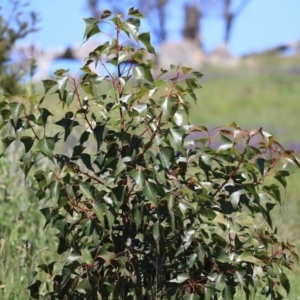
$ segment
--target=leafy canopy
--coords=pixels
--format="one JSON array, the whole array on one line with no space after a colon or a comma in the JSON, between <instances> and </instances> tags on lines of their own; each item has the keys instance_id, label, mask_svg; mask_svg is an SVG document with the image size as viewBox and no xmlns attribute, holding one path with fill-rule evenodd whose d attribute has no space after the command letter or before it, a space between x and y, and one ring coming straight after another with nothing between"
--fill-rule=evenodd
<instances>
[{"instance_id":1,"label":"leafy canopy","mask_svg":"<svg viewBox=\"0 0 300 300\"><path fill-rule=\"evenodd\" d=\"M104 11L100 20L85 18L86 28L83 37L85 41L102 31L102 23L113 24L116 35L90 52L82 69L83 74L79 82L63 69L55 71L55 78L43 81L45 93L42 97L1 97L1 128L6 128L6 135L2 140L4 151L13 143L20 142L23 148L20 163L25 175L33 174L34 179L28 187L31 197L39 202L41 212L45 218L45 231L49 226L56 229L58 260L42 263L34 273L34 280L29 287L32 299L101 299L208 299L242 297L253 300L259 293L273 299L284 299L291 287L283 269L290 268L298 257L289 243L280 241L273 226L271 211L283 202L282 192L286 187L286 179L290 174L284 165L290 162L300 165L292 152L284 149L272 136L261 129L243 130L235 123L210 130L203 126L193 126L188 123L189 101L197 101L196 93L202 74L187 67L171 65L169 71L156 69L148 53L155 54L149 33L139 33L141 14L137 9L130 7L127 18L118 14L111 18L111 11ZM54 106L53 94L65 112L63 116L48 110ZM107 70L105 75L97 74L97 65Z\"/></svg>"}]
</instances>

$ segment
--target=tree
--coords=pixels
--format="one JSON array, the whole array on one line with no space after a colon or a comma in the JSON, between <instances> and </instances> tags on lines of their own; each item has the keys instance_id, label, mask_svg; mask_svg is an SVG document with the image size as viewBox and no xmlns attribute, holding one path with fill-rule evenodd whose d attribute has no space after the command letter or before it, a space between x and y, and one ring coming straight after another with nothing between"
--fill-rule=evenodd
<instances>
[{"instance_id":1,"label":"tree","mask_svg":"<svg viewBox=\"0 0 300 300\"><path fill-rule=\"evenodd\" d=\"M35 12L30 12L28 17L23 17L23 12L24 8L27 4L22 3L22 1L15 1L9 0L10 7L8 4L4 9L8 10L0 15L0 87L4 92L16 95L21 93L22 89L19 83L21 77L20 70L11 63L11 52L13 48L19 40L23 39L31 33L36 31L38 27L36 27L38 20L37 16ZM4 16L7 12L10 14L5 18ZM32 70L34 69L34 65L32 61ZM0 5L0 10L3 9Z\"/></svg>"},{"instance_id":2,"label":"tree","mask_svg":"<svg viewBox=\"0 0 300 300\"><path fill-rule=\"evenodd\" d=\"M224 21L224 44L228 46L232 32L233 24L235 20L241 13L247 5L251 0L242 0L238 1L226 0L222 0L218 2L222 3L221 4L221 9L223 12L222 17L223 15ZM238 7L234 11L233 7L234 5Z\"/></svg>"},{"instance_id":3,"label":"tree","mask_svg":"<svg viewBox=\"0 0 300 300\"><path fill-rule=\"evenodd\" d=\"M202 50L203 48L203 43L201 37L201 32L200 27L202 15L202 13L199 7L199 3L198 5L196 1L194 5L186 5L184 9L185 13L185 17L183 29L183 36L185 39L189 39L196 42Z\"/></svg>"},{"instance_id":4,"label":"tree","mask_svg":"<svg viewBox=\"0 0 300 300\"><path fill-rule=\"evenodd\" d=\"M261 129L243 130L235 123L209 130L203 126L193 126L188 123L189 101L197 101L197 91L202 74L184 66L170 66L170 72L154 70L154 63L147 58L147 53L156 54L148 33L139 33L141 14L139 10L130 7L127 17L119 14L108 20L112 13L106 9L99 19L86 18L85 40L101 32L103 23L111 23L116 31L114 37L91 51L82 70L84 74L79 83L65 70L57 70L55 80L43 80L45 92L41 99L2 96L0 108L2 125L7 131L2 141L5 151L12 142L21 141L24 151L19 160L25 175L33 174L34 179L28 189L32 198L39 202L41 212L45 218L45 226L56 229L58 260L42 263L33 273L35 278L29 287L31 298L72 299L214 299L221 296L225 299L241 298L252 299L261 294L272 299L281 299L289 293L289 281L284 272L298 257L289 243L280 240L273 225L271 211L282 203L282 192L286 187L286 179L291 173L284 167L290 162L300 165L292 151L286 150L269 134ZM48 99L49 93L54 94L64 110L64 116L49 111L44 104ZM107 71L107 76L100 76L89 69L92 63L102 65ZM71 135L78 141L74 146L67 143Z\"/></svg>"}]
</instances>

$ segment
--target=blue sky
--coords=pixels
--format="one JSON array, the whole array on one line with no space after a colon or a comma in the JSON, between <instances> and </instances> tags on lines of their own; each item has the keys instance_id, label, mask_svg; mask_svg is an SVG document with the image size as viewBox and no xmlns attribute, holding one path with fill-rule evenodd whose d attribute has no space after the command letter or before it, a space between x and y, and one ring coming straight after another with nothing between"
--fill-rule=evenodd
<instances>
[{"instance_id":1,"label":"blue sky","mask_svg":"<svg viewBox=\"0 0 300 300\"><path fill-rule=\"evenodd\" d=\"M258 51L275 46L281 43L300 39L300 0L252 0L238 17L235 22L230 45L230 49L234 55L240 55L254 51ZM29 0L30 8L40 13L41 20L40 25L40 31L28 37L25 43L33 43L43 48L55 48L60 46L77 45L81 43L84 30L84 23L82 18L90 16L87 7L86 1L82 0ZM202 25L203 31L203 38L206 50L211 51L222 42L223 30L223 24L219 18L217 16L205 19ZM182 21L182 16L179 9L171 9L172 16L168 22L168 27L172 29L169 35L170 40L179 40ZM4 3L8 0L0 0L0 3ZM145 30L150 30L145 23ZM173 3L177 0L169 0Z\"/></svg>"}]
</instances>

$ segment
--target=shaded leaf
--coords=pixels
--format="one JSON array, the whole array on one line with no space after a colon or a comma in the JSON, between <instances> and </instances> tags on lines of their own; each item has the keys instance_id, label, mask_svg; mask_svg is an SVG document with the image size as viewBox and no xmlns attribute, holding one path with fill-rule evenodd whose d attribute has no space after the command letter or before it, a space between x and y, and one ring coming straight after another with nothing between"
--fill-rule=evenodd
<instances>
[{"instance_id":1,"label":"shaded leaf","mask_svg":"<svg viewBox=\"0 0 300 300\"><path fill-rule=\"evenodd\" d=\"M232 300L234 296L235 292L234 288L230 287L231 286L226 285L223 290L222 292L222 296L224 300Z\"/></svg>"},{"instance_id":2,"label":"shaded leaf","mask_svg":"<svg viewBox=\"0 0 300 300\"><path fill-rule=\"evenodd\" d=\"M155 50L151 44L150 39L150 33L148 32L144 33L143 33L138 36L138 40L142 42L146 47L146 48L149 53L156 54L155 51Z\"/></svg>"},{"instance_id":3,"label":"shaded leaf","mask_svg":"<svg viewBox=\"0 0 300 300\"><path fill-rule=\"evenodd\" d=\"M24 144L25 150L25 152L31 151L30 150L32 147L34 143L34 138L29 136L22 136L21 138L20 136L20 141Z\"/></svg>"}]
</instances>

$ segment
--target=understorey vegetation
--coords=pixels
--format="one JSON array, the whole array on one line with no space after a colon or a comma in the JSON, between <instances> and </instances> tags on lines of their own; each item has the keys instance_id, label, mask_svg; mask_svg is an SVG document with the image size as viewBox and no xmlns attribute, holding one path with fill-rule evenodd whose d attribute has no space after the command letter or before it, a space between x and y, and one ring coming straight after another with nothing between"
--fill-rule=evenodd
<instances>
[{"instance_id":1,"label":"understorey vegetation","mask_svg":"<svg viewBox=\"0 0 300 300\"><path fill-rule=\"evenodd\" d=\"M139 33L142 15L136 8L130 8L127 17L105 10L100 19L85 18L84 42L98 33L111 38L90 51L82 70L80 81L69 75L68 70L60 69L55 72L55 78L43 81L44 95L15 96L7 94L1 96L0 108L3 151L1 155L4 161L9 154L4 152L14 144L23 150L18 160L27 182L23 189L32 202L38 202L45 220L44 229L46 235L50 227L56 234L58 260L42 261L32 272L33 281L28 288L32 299L199 299L256 299L261 296L267 299L283 299L290 293L290 283L285 271L292 268L298 257L292 245L278 236L271 212L282 205L289 174L288 164L300 165L299 161L292 151L284 149L274 137L260 128L243 130L235 123L209 130L204 126L189 124L190 101L197 101L196 90L200 88L201 73L188 67L171 65L169 70L158 69L150 58L156 54L148 33ZM58 115L49 108L60 104L64 115ZM108 24L112 26L114 34L104 34ZM198 103L199 115L204 111L205 103ZM98 75L99 67L107 73ZM53 94L58 100L53 104Z\"/></svg>"}]
</instances>

